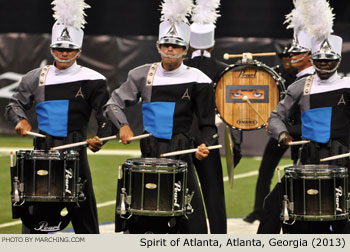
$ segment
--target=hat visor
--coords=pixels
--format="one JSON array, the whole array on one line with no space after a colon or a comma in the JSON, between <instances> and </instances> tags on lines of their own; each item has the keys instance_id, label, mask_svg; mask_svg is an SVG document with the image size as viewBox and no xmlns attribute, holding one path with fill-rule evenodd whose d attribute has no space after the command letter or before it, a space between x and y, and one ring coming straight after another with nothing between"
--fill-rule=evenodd
<instances>
[{"instance_id":1,"label":"hat visor","mask_svg":"<svg viewBox=\"0 0 350 252\"><path fill-rule=\"evenodd\" d=\"M81 48L77 45L73 43L69 42L61 43L63 42L57 42L50 45L51 48L59 48L74 49L79 49Z\"/></svg>"},{"instance_id":2,"label":"hat visor","mask_svg":"<svg viewBox=\"0 0 350 252\"><path fill-rule=\"evenodd\" d=\"M313 53L311 58L314 60L337 60L341 58L341 56L336 53L328 53L316 52L314 53Z\"/></svg>"},{"instance_id":3,"label":"hat visor","mask_svg":"<svg viewBox=\"0 0 350 252\"><path fill-rule=\"evenodd\" d=\"M189 46L188 45L185 41L178 37L163 37L159 39L159 43L160 45L163 44L172 44L181 46L185 47Z\"/></svg>"}]
</instances>

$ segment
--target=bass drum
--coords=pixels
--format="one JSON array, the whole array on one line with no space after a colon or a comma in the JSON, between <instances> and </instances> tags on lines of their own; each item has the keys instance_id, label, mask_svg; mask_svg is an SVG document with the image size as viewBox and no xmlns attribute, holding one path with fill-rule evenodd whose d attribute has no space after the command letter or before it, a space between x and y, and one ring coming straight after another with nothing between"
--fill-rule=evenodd
<instances>
[{"instance_id":1,"label":"bass drum","mask_svg":"<svg viewBox=\"0 0 350 252\"><path fill-rule=\"evenodd\" d=\"M262 63L255 60L251 63L243 64L239 63L231 65L224 71L214 83L215 87L215 93L216 111L224 122L234 128L242 130L250 130L259 129L265 126L271 113L276 107L280 99L280 95L285 91L283 78L278 75L274 70ZM251 106L243 98L248 98L250 102Z\"/></svg>"}]
</instances>

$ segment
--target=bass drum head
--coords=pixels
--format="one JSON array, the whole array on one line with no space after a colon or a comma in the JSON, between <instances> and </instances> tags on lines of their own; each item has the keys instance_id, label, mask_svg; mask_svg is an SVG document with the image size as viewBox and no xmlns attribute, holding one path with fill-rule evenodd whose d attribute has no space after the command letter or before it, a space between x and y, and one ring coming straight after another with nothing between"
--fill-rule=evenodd
<instances>
[{"instance_id":1,"label":"bass drum head","mask_svg":"<svg viewBox=\"0 0 350 252\"><path fill-rule=\"evenodd\" d=\"M216 111L224 122L234 128L244 130L251 130L258 129L265 126L271 113L276 107L279 101L280 95L280 90L284 83L280 83L281 79L275 71L263 64L256 62L253 64L242 64L232 65L224 71L215 83L215 95ZM250 102L251 106L242 98L246 95Z\"/></svg>"},{"instance_id":2,"label":"bass drum head","mask_svg":"<svg viewBox=\"0 0 350 252\"><path fill-rule=\"evenodd\" d=\"M64 213L64 215L62 211L67 206L63 203L55 203L57 202L49 203L43 203L37 202L39 203L25 203L24 205L20 206L21 210L21 219L23 224L39 233L56 232L60 231L67 227L71 220L71 217L69 213Z\"/></svg>"}]
</instances>

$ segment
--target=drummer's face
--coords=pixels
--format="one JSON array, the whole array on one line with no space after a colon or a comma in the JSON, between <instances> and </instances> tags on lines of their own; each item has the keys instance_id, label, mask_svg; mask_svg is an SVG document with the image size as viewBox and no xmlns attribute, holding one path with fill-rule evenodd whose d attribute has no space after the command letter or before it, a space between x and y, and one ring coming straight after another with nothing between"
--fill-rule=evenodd
<instances>
[{"instance_id":1,"label":"drummer's face","mask_svg":"<svg viewBox=\"0 0 350 252\"><path fill-rule=\"evenodd\" d=\"M174 44L162 44L160 45L160 49L166 56L170 56L171 57L166 57L162 56L162 64L165 70L166 69L168 71L174 70L180 66L182 62L182 57L177 58L173 58L180 55L184 53L186 49L185 48L185 47Z\"/></svg>"},{"instance_id":2,"label":"drummer's face","mask_svg":"<svg viewBox=\"0 0 350 252\"><path fill-rule=\"evenodd\" d=\"M337 70L336 67L338 63L338 60L313 60L313 63L317 69L316 68L316 72L319 77L324 80L327 79L333 75L336 71ZM330 72L324 72L323 70L332 71ZM320 70L317 70L318 69Z\"/></svg>"},{"instance_id":3,"label":"drummer's face","mask_svg":"<svg viewBox=\"0 0 350 252\"><path fill-rule=\"evenodd\" d=\"M231 98L234 99L242 99L246 96L249 100L260 100L264 99L264 90L262 89L246 90L242 90L236 89L238 90L232 90L231 94Z\"/></svg>"},{"instance_id":4,"label":"drummer's face","mask_svg":"<svg viewBox=\"0 0 350 252\"><path fill-rule=\"evenodd\" d=\"M291 53L291 61L292 67L296 69L300 72L301 71L307 67L311 66L310 57L309 53L307 52L305 53Z\"/></svg>"}]
</instances>

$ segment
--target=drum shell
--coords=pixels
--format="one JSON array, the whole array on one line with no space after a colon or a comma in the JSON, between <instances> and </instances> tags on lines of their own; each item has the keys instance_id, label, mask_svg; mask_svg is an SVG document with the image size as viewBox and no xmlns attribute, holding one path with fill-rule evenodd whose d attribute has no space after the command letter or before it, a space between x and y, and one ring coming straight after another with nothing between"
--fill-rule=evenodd
<instances>
[{"instance_id":1,"label":"drum shell","mask_svg":"<svg viewBox=\"0 0 350 252\"><path fill-rule=\"evenodd\" d=\"M79 156L78 152L33 150L21 150L16 152L16 163L14 175L18 180L21 201L37 202L77 202L79 194L78 181L79 183Z\"/></svg>"},{"instance_id":2,"label":"drum shell","mask_svg":"<svg viewBox=\"0 0 350 252\"><path fill-rule=\"evenodd\" d=\"M157 216L177 216L184 215L186 210L185 196L187 184L187 163L179 160L148 158L140 159L130 159L125 162L123 166L123 176L122 183L128 197L128 206L127 211L132 214L136 215Z\"/></svg>"},{"instance_id":3,"label":"drum shell","mask_svg":"<svg viewBox=\"0 0 350 252\"><path fill-rule=\"evenodd\" d=\"M225 70L215 82L215 95L216 111L220 117L225 123L234 128L244 130L251 130L258 129L265 126L271 113L276 107L280 99L280 94L285 90L283 82L284 80L272 69L260 62L254 60L254 64L239 64L231 65L227 68ZM263 92L264 96L259 98L248 98L254 108L251 108L247 102L243 100L243 92L251 90L255 90L260 96ZM236 96L234 94L242 92L242 96ZM258 111L261 117L254 111Z\"/></svg>"},{"instance_id":4,"label":"drum shell","mask_svg":"<svg viewBox=\"0 0 350 252\"><path fill-rule=\"evenodd\" d=\"M302 165L298 166L293 166L285 168L285 192L288 196L289 204L291 206L290 213L291 218L296 220L315 221L324 221L343 220L349 218L348 199L348 172L346 168L328 165Z\"/></svg>"}]
</instances>

